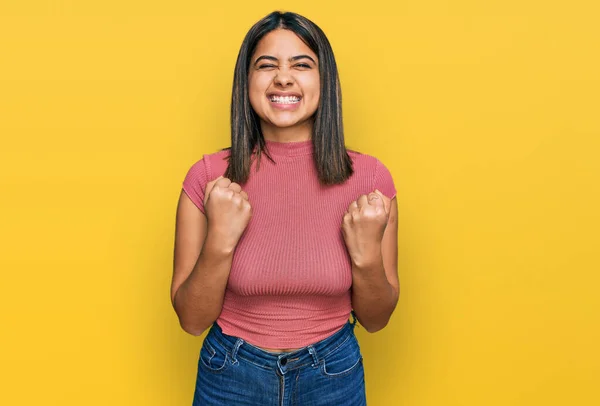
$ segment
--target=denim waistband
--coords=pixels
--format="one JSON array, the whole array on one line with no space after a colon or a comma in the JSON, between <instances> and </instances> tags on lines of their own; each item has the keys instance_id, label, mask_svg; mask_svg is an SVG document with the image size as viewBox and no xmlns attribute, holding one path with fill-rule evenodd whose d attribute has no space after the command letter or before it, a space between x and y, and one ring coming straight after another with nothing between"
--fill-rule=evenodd
<instances>
[{"instance_id":1,"label":"denim waistband","mask_svg":"<svg viewBox=\"0 0 600 406\"><path fill-rule=\"evenodd\" d=\"M275 368L280 369L283 374L288 370L299 368L310 364L314 367L319 364L321 358L332 352L354 335L354 329L356 322L356 317L352 312L353 322L348 321L342 328L330 336L322 340L292 352L288 352L276 353L267 351L248 343L241 338L225 334L217 323L218 322L214 322L206 338L215 340L226 349L230 356L233 364L237 363L239 358L246 360L257 366L269 369Z\"/></svg>"}]
</instances>

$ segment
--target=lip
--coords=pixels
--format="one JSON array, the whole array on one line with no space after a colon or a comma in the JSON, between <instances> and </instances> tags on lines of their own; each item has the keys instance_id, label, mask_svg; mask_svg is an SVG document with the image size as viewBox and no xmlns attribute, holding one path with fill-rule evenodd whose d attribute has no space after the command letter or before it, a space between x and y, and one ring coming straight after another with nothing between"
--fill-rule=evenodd
<instances>
[{"instance_id":1,"label":"lip","mask_svg":"<svg viewBox=\"0 0 600 406\"><path fill-rule=\"evenodd\" d=\"M283 97L286 96L295 96L301 98L302 98L302 95L300 93L292 92L283 92L276 91L272 92L269 92L267 95L268 99L269 98L274 95L277 96Z\"/></svg>"}]
</instances>

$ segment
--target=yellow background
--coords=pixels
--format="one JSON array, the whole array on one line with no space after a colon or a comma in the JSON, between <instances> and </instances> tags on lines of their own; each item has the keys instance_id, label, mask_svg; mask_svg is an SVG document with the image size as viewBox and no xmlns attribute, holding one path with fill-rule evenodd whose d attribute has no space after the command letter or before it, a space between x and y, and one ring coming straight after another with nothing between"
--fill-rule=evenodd
<instances>
[{"instance_id":1,"label":"yellow background","mask_svg":"<svg viewBox=\"0 0 600 406\"><path fill-rule=\"evenodd\" d=\"M364 353L369 406L600 405L600 262L599 258L600 198L600 12L596 1L371 1L367 2L281 1L230 2L109 0L101 2L44 1L2 2L0 9L0 204L1 405L190 405L201 339L181 331L169 299L176 202L186 170L204 154L229 145L229 106L234 63L244 35L254 22L275 9L291 10L309 17L326 32L334 48L342 80L347 147L377 156L391 171L398 189L401 298L389 327L375 334L356 330Z\"/></svg>"}]
</instances>

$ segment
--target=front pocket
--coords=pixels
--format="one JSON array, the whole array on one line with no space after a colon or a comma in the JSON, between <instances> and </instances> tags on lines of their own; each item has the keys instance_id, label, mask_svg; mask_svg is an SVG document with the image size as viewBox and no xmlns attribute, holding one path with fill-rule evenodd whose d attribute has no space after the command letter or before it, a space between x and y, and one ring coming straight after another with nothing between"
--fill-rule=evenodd
<instances>
[{"instance_id":1,"label":"front pocket","mask_svg":"<svg viewBox=\"0 0 600 406\"><path fill-rule=\"evenodd\" d=\"M324 357L321 361L321 371L323 375L330 377L341 377L349 374L362 367L363 358L357 341L355 337L351 335L340 347Z\"/></svg>"},{"instance_id":2,"label":"front pocket","mask_svg":"<svg viewBox=\"0 0 600 406\"><path fill-rule=\"evenodd\" d=\"M199 364L206 370L213 373L221 373L227 368L228 362L228 353L218 345L213 345L205 338L200 353L199 360Z\"/></svg>"},{"instance_id":3,"label":"front pocket","mask_svg":"<svg viewBox=\"0 0 600 406\"><path fill-rule=\"evenodd\" d=\"M362 362L363 360L362 355L355 363L347 368L342 370L338 372L333 372L339 370L340 365L327 364L327 360L322 362L321 371L325 376L332 377L342 377L350 374L362 366Z\"/></svg>"}]
</instances>

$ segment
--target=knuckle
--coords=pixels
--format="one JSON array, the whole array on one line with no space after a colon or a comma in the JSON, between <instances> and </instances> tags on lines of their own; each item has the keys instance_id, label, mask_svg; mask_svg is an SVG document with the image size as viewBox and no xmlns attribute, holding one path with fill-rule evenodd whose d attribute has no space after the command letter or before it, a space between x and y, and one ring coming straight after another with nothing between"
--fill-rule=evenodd
<instances>
[{"instance_id":1,"label":"knuckle","mask_svg":"<svg viewBox=\"0 0 600 406\"><path fill-rule=\"evenodd\" d=\"M231 180L230 179L226 177L223 177L218 180L218 185L219 183L223 186L221 187L227 187L231 184Z\"/></svg>"}]
</instances>

